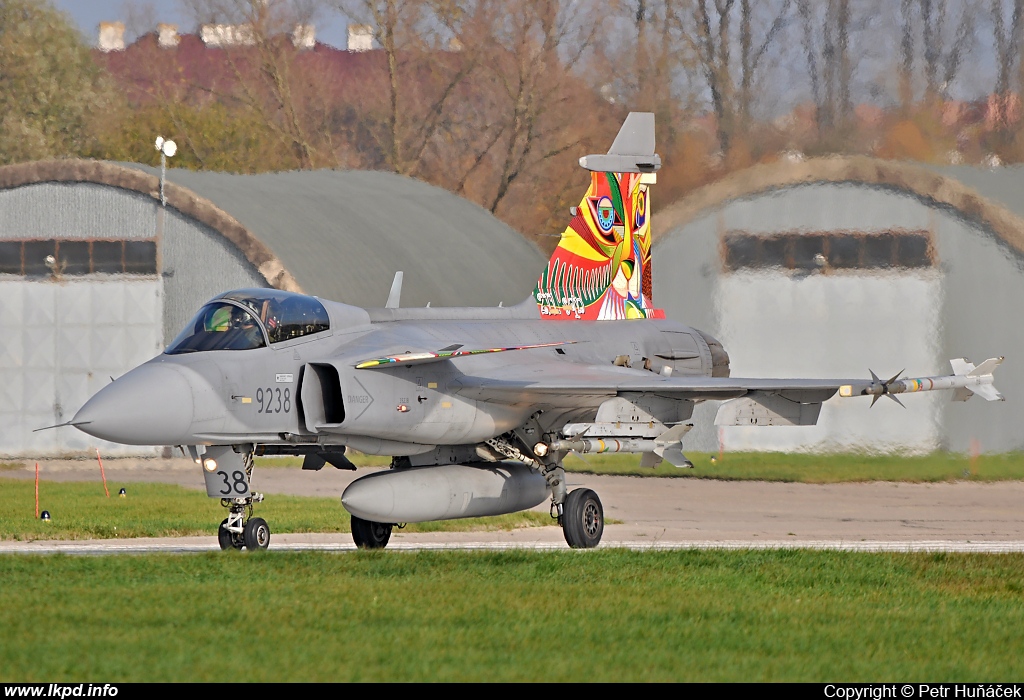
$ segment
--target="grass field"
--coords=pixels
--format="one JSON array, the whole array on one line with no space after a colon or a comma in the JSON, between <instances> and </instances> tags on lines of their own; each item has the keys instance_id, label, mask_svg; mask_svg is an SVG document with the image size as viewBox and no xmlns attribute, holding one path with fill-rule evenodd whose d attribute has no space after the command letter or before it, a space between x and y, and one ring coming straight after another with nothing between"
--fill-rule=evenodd
<instances>
[{"instance_id":1,"label":"grass field","mask_svg":"<svg viewBox=\"0 0 1024 700\"><path fill-rule=\"evenodd\" d=\"M1024 626L1024 555L865 554L801 551L720 552L714 551L651 552L599 551L469 553L435 552L282 553L100 557L0 556L0 681L585 681L1010 681L1024 676L1019 633Z\"/></svg>"},{"instance_id":2,"label":"grass field","mask_svg":"<svg viewBox=\"0 0 1024 700\"><path fill-rule=\"evenodd\" d=\"M1024 480L1024 453L985 454L974 457L952 453L940 452L919 456L849 454L811 454L735 452L722 454L686 453L695 465L694 469L680 469L664 461L657 469L640 468L637 455L617 454L585 455L585 461L576 455L571 455L565 459L565 470L584 473L734 480L754 480L811 483L830 483L876 481L934 482L960 480L983 481Z\"/></svg>"},{"instance_id":3,"label":"grass field","mask_svg":"<svg viewBox=\"0 0 1024 700\"><path fill-rule=\"evenodd\" d=\"M583 458L571 453L564 462L567 472L683 478L705 478L725 480L755 480L812 483L828 483L878 481L933 482L962 480L985 481L1024 480L1024 453L1004 453L973 456L954 453L940 452L917 456L836 453L832 454L816 454L753 452L731 452L721 455L708 453L686 452L696 468L683 470L665 462L655 469L640 468L639 455L623 454L588 454ZM258 466L300 467L302 458L257 458ZM353 453L350 457L358 466L387 466L389 458Z\"/></svg>"},{"instance_id":4,"label":"grass field","mask_svg":"<svg viewBox=\"0 0 1024 700\"><path fill-rule=\"evenodd\" d=\"M40 509L51 512L52 521L46 522L35 519L33 481L0 478L0 539L32 540L37 539L73 539L203 535L215 534L217 524L228 514L216 499L211 499L203 492L172 485L146 483L108 484L112 495L107 499L100 483L92 482L40 482ZM258 515L268 520L274 533L316 532L350 532L350 517L337 498L321 498L275 495L256 507ZM554 521L546 514L527 511L498 517L435 522L407 525L408 532L459 531L552 525ZM127 496L119 499L117 492L122 485L126 488Z\"/></svg>"}]
</instances>

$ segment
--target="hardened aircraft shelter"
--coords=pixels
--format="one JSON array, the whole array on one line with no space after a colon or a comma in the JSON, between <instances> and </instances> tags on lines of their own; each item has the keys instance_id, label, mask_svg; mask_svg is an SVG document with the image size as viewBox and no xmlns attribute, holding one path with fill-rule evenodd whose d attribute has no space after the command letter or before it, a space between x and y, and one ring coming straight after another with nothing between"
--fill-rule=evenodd
<instances>
[{"instance_id":1,"label":"hardened aircraft shelter","mask_svg":"<svg viewBox=\"0 0 1024 700\"><path fill-rule=\"evenodd\" d=\"M0 411L0 457L34 457L89 454L96 446L109 455L154 454L152 449L101 443L76 430L66 428L33 433L33 429L64 422L105 383L161 352L206 300L230 288L267 287L303 292L359 306L384 306L396 270L405 271L402 306L514 305L528 296L546 259L533 244L475 204L430 185L390 173L325 171L245 175L168 170L164 205L160 198L159 168L72 159L11 165L0 168Z\"/></svg>"},{"instance_id":2,"label":"hardened aircraft shelter","mask_svg":"<svg viewBox=\"0 0 1024 700\"><path fill-rule=\"evenodd\" d=\"M732 376L866 378L871 368L884 380L902 370L915 377L949 373L949 358L966 357L976 363L993 356L1006 355L995 381L1007 401L990 403L975 397L967 403L954 403L939 393L901 396L908 409L884 398L871 408L867 399L834 399L824 404L817 426L772 428L742 427L714 428L714 406L699 406L687 447L694 450L878 451L920 453L944 448L958 452L1024 450L1024 433L1019 429L1020 408L1024 403L1024 273L1024 168L927 167L905 163L852 157L811 159L754 166L699 190L654 214L654 297L670 316L710 332L721 340L732 357Z\"/></svg>"}]
</instances>

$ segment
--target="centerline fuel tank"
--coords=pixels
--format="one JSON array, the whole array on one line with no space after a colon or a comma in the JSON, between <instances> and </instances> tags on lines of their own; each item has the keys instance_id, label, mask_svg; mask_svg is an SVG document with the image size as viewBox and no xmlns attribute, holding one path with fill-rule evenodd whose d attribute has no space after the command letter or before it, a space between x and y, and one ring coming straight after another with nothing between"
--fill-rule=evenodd
<instances>
[{"instance_id":1,"label":"centerline fuel tank","mask_svg":"<svg viewBox=\"0 0 1024 700\"><path fill-rule=\"evenodd\" d=\"M549 497L547 481L540 473L524 464L513 462L502 462L395 469L371 474L353 481L344 491L341 500L347 510L361 519L384 523L405 523L499 515L533 508Z\"/></svg>"}]
</instances>

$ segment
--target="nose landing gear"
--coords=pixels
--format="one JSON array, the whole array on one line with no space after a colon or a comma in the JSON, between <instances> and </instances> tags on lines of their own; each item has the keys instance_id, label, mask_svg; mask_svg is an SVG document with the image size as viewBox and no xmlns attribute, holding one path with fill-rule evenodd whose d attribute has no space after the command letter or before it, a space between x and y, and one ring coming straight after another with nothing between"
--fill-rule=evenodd
<instances>
[{"instance_id":1,"label":"nose landing gear","mask_svg":"<svg viewBox=\"0 0 1024 700\"><path fill-rule=\"evenodd\" d=\"M264 495L251 490L254 447L250 444L232 446L188 447L190 455L203 469L208 496L220 499L221 505L229 509L228 517L222 521L218 529L218 543L222 549L266 550L269 545L270 529L264 518L252 517L254 503L262 502Z\"/></svg>"},{"instance_id":2,"label":"nose landing gear","mask_svg":"<svg viewBox=\"0 0 1024 700\"><path fill-rule=\"evenodd\" d=\"M228 518L222 521L218 529L218 541L222 550L232 549L265 550L269 546L270 536L270 527L264 519L257 517L252 517L253 503L263 501L263 494L254 493L249 498L222 499L221 504L230 509Z\"/></svg>"}]
</instances>

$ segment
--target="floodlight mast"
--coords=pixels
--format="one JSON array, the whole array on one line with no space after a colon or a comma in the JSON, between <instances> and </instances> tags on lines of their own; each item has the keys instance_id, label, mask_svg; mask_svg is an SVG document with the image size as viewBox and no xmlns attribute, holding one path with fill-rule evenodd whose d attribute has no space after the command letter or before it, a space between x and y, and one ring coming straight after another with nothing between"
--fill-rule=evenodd
<instances>
[{"instance_id":1,"label":"floodlight mast","mask_svg":"<svg viewBox=\"0 0 1024 700\"><path fill-rule=\"evenodd\" d=\"M170 140L165 140L162 136L158 136L155 141L155 146L161 155L160 199L163 207L166 207L165 187L166 173L166 158L173 157L176 153L176 145L174 141Z\"/></svg>"}]
</instances>

